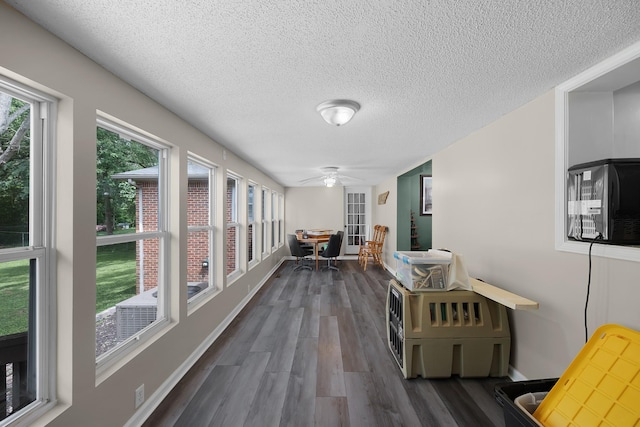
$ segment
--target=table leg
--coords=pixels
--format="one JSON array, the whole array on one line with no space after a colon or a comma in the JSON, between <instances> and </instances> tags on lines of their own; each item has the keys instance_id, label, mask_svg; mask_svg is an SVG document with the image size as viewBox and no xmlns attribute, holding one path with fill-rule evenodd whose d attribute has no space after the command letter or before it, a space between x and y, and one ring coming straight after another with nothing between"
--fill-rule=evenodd
<instances>
[{"instance_id":1,"label":"table leg","mask_svg":"<svg viewBox=\"0 0 640 427\"><path fill-rule=\"evenodd\" d=\"M319 267L318 249L318 246L319 242L315 242L314 247L314 251L316 262L316 271L318 271Z\"/></svg>"}]
</instances>

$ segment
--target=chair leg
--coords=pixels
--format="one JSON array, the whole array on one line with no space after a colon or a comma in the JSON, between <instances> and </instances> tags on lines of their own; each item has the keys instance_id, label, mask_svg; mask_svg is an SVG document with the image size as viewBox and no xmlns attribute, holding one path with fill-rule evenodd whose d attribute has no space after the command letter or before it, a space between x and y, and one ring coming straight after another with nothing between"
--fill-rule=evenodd
<instances>
[{"instance_id":1,"label":"chair leg","mask_svg":"<svg viewBox=\"0 0 640 427\"><path fill-rule=\"evenodd\" d=\"M296 264L298 264L294 267L293 271L297 271L303 269L313 270L311 266L305 264L305 258L297 258L296 260ZM300 261L299 263L297 262Z\"/></svg>"}]
</instances>

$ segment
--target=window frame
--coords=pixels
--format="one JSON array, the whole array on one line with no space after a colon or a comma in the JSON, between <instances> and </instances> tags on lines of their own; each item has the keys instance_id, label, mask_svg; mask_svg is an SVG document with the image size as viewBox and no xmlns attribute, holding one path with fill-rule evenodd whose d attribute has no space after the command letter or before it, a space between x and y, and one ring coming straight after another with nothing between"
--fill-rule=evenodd
<instances>
[{"instance_id":1,"label":"window frame","mask_svg":"<svg viewBox=\"0 0 640 427\"><path fill-rule=\"evenodd\" d=\"M216 237L216 216L215 212L216 204L216 180L217 166L201 157L189 152L187 157L189 162L193 163L208 169L208 207L209 211L208 218L208 225L194 226L187 225L187 241L190 232L198 232L207 231L208 233L208 286L204 289L192 297L187 299L188 311L196 303L207 297L209 294L214 293L220 290L216 280L217 264L215 259Z\"/></svg>"},{"instance_id":2,"label":"window frame","mask_svg":"<svg viewBox=\"0 0 640 427\"><path fill-rule=\"evenodd\" d=\"M284 244L284 195L279 193L278 197L279 205L278 214L279 212L278 221L279 234L278 239L278 247L282 247Z\"/></svg>"},{"instance_id":3,"label":"window frame","mask_svg":"<svg viewBox=\"0 0 640 427\"><path fill-rule=\"evenodd\" d=\"M57 99L27 86L14 81L0 74L0 91L31 105L30 118L30 161L29 184L29 246L0 249L0 262L35 260L35 295L28 298L34 298L34 309L30 316L34 314L35 334L33 340L36 347L30 351L36 357L30 362L35 373L35 400L24 407L16 410L0 422L2 425L15 422L28 424L55 405L57 397L56 393L57 373L56 369L57 339L56 321L57 305L56 261L55 252L56 237L55 218L56 160L56 133Z\"/></svg>"},{"instance_id":4,"label":"window frame","mask_svg":"<svg viewBox=\"0 0 640 427\"><path fill-rule=\"evenodd\" d=\"M274 189L271 193L271 251L274 252L278 249L278 240L277 238L279 233L277 227L278 223L278 194Z\"/></svg>"},{"instance_id":5,"label":"window frame","mask_svg":"<svg viewBox=\"0 0 640 427\"><path fill-rule=\"evenodd\" d=\"M252 181L247 182L247 253L248 267L251 268L260 262L260 255L258 252L258 228L257 213L258 203L255 202L259 199L258 194L259 185ZM249 191L251 187L254 191ZM248 243L251 239L251 244ZM253 256L250 257L250 252Z\"/></svg>"},{"instance_id":6,"label":"window frame","mask_svg":"<svg viewBox=\"0 0 640 427\"><path fill-rule=\"evenodd\" d=\"M270 221L269 214L269 205L270 197L267 196L271 193L270 192L269 188L263 186L261 190L261 209L262 239L261 237L262 245L262 254L263 260L271 254L269 242L270 233L269 235L269 225Z\"/></svg>"},{"instance_id":7,"label":"window frame","mask_svg":"<svg viewBox=\"0 0 640 427\"><path fill-rule=\"evenodd\" d=\"M640 249L636 246L609 245L595 244L592 249L589 242L574 241L568 238L567 231L568 198L566 185L569 156L569 97L570 93L609 73L619 72L636 60L640 58L640 43L636 43L560 84L555 89L555 226L554 235L555 250L586 255L592 250L594 256L631 261L640 261Z\"/></svg>"},{"instance_id":8,"label":"window frame","mask_svg":"<svg viewBox=\"0 0 640 427\"><path fill-rule=\"evenodd\" d=\"M229 203L225 203L225 209L231 209L230 215L225 215L225 229L226 233L225 238L225 244L228 240L228 233L231 228L236 228L235 239L235 267L233 271L227 273L227 265L229 254L225 249L225 272L228 284L232 283L243 274L241 266L241 249L242 245L241 232L240 209L241 189L242 179L240 175L228 170L226 175L225 186L225 201L229 197L228 186L228 181L231 179L235 181L235 193L231 202L231 207L229 207Z\"/></svg>"},{"instance_id":9,"label":"window frame","mask_svg":"<svg viewBox=\"0 0 640 427\"><path fill-rule=\"evenodd\" d=\"M156 231L144 231L128 234L104 236L96 236L96 247L149 240L158 239L158 284L156 320L147 326L96 358L96 377L102 377L108 369L158 333L169 324L170 314L170 303L169 280L170 258L169 205L170 201L169 182L170 165L169 161L171 146L157 138L142 133L129 126L120 124L98 113L96 119L96 128L101 127L106 130L116 133L123 137L148 146L159 151L158 158L158 222Z\"/></svg>"}]
</instances>

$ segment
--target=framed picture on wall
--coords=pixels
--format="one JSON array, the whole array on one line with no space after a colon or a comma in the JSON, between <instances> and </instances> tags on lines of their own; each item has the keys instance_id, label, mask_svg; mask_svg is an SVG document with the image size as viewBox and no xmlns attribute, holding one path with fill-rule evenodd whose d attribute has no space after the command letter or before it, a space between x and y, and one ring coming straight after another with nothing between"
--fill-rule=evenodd
<instances>
[{"instance_id":1,"label":"framed picture on wall","mask_svg":"<svg viewBox=\"0 0 640 427\"><path fill-rule=\"evenodd\" d=\"M420 175L420 215L432 215L432 175Z\"/></svg>"}]
</instances>

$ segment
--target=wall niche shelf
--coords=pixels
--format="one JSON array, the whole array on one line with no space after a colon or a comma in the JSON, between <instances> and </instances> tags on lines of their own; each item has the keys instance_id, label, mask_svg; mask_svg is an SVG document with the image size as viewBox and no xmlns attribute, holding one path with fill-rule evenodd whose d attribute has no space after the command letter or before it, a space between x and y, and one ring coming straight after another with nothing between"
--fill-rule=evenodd
<instances>
[{"instance_id":1,"label":"wall niche shelf","mask_svg":"<svg viewBox=\"0 0 640 427\"><path fill-rule=\"evenodd\" d=\"M555 246L557 250L588 254L589 242L581 242L570 240L567 236L567 202L566 181L568 168L577 164L608 158L640 158L640 66L640 42L639 42L556 87L556 142L555 179L556 191ZM640 247L595 244L592 251L594 255L611 258L635 261L640 261Z\"/></svg>"}]
</instances>

